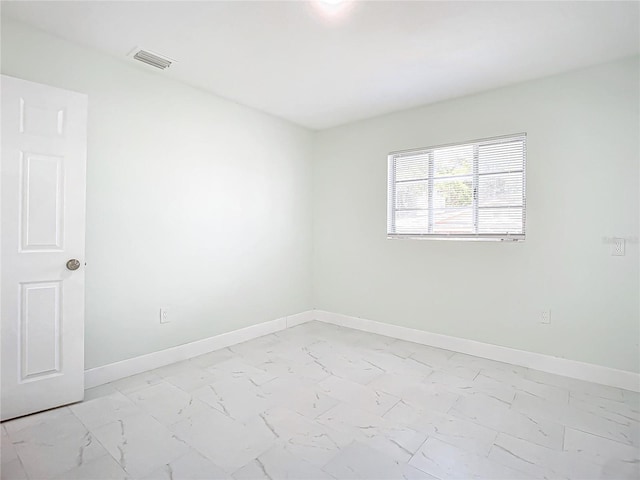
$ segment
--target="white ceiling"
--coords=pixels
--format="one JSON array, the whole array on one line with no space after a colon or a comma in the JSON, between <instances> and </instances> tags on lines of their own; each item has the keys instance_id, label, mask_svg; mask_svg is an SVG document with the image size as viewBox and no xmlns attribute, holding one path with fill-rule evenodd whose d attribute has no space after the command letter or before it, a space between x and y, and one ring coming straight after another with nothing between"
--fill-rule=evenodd
<instances>
[{"instance_id":1,"label":"white ceiling","mask_svg":"<svg viewBox=\"0 0 640 480\"><path fill-rule=\"evenodd\" d=\"M377 115L460 96L632 55L640 51L639 2L457 2L345 1L329 14L329 6L317 1L259 2L226 1L68 2L2 2L2 13L64 38L104 51L130 62L126 55L136 46L160 53L179 61L168 70L157 72L313 129L321 129ZM141 68L152 68L135 62Z\"/></svg>"}]
</instances>

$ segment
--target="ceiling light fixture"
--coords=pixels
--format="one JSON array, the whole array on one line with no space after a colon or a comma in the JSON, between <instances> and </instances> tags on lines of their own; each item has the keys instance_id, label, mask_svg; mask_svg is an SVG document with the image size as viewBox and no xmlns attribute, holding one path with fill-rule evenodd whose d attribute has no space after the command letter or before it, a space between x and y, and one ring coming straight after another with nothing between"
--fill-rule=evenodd
<instances>
[{"instance_id":1,"label":"ceiling light fixture","mask_svg":"<svg viewBox=\"0 0 640 480\"><path fill-rule=\"evenodd\" d=\"M318 14L322 17L331 21L337 21L343 18L353 7L355 2L347 0L313 0L311 3Z\"/></svg>"}]
</instances>

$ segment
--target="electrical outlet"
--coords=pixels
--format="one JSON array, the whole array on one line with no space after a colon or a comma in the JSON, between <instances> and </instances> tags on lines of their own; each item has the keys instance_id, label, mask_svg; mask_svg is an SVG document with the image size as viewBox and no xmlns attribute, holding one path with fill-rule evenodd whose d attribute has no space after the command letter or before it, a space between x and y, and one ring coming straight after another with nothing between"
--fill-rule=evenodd
<instances>
[{"instance_id":1,"label":"electrical outlet","mask_svg":"<svg viewBox=\"0 0 640 480\"><path fill-rule=\"evenodd\" d=\"M541 323L546 324L550 324L551 316L551 311L549 310L543 310L541 313Z\"/></svg>"},{"instance_id":2,"label":"electrical outlet","mask_svg":"<svg viewBox=\"0 0 640 480\"><path fill-rule=\"evenodd\" d=\"M160 324L169 323L168 312L166 309L162 309L161 307L160 312Z\"/></svg>"},{"instance_id":3,"label":"electrical outlet","mask_svg":"<svg viewBox=\"0 0 640 480\"><path fill-rule=\"evenodd\" d=\"M615 256L624 256L625 254L625 239L623 238L614 238L613 241L613 246L612 255Z\"/></svg>"}]
</instances>

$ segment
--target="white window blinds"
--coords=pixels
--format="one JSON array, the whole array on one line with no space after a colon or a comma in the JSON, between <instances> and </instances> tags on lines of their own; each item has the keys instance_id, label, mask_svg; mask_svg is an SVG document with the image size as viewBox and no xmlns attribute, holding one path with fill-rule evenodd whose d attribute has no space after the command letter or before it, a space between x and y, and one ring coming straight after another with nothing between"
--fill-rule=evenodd
<instances>
[{"instance_id":1,"label":"white window blinds","mask_svg":"<svg viewBox=\"0 0 640 480\"><path fill-rule=\"evenodd\" d=\"M388 183L388 211L387 232L390 237L519 240L525 239L525 185L526 133L457 144L389 154Z\"/></svg>"}]
</instances>

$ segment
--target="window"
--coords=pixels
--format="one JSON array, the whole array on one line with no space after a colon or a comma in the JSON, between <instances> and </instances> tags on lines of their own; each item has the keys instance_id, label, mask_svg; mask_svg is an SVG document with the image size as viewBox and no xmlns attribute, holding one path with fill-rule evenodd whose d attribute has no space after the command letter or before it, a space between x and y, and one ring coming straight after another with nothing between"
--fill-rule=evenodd
<instances>
[{"instance_id":1,"label":"window","mask_svg":"<svg viewBox=\"0 0 640 480\"><path fill-rule=\"evenodd\" d=\"M387 230L389 238L425 238L523 240L525 236L525 179L526 133L462 143L394 153L389 155L388 184L388 213Z\"/></svg>"}]
</instances>

